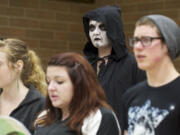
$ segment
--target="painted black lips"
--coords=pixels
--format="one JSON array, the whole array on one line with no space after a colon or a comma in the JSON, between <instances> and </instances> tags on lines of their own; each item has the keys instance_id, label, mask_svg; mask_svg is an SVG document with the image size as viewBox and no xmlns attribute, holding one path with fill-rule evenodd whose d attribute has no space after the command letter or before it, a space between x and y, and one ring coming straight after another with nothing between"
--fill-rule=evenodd
<instances>
[{"instance_id":1,"label":"painted black lips","mask_svg":"<svg viewBox=\"0 0 180 135\"><path fill-rule=\"evenodd\" d=\"M96 38L93 40L100 40L100 38Z\"/></svg>"}]
</instances>

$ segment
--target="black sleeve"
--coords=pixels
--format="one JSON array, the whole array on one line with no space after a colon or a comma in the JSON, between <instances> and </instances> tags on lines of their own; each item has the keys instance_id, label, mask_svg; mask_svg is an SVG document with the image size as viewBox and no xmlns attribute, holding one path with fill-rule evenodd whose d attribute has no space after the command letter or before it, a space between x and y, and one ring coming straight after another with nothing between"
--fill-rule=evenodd
<instances>
[{"instance_id":1,"label":"black sleeve","mask_svg":"<svg viewBox=\"0 0 180 135\"><path fill-rule=\"evenodd\" d=\"M119 124L115 115L116 114L114 114L111 112L107 112L103 114L102 121L99 129L97 133L97 135L120 135L121 133L119 126Z\"/></svg>"}]
</instances>

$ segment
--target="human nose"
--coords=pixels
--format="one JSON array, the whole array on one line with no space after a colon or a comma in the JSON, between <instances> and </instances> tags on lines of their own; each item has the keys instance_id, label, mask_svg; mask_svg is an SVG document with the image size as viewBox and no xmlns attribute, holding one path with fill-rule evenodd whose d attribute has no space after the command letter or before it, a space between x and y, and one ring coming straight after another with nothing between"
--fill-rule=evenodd
<instances>
[{"instance_id":1,"label":"human nose","mask_svg":"<svg viewBox=\"0 0 180 135\"><path fill-rule=\"evenodd\" d=\"M50 81L48 85L48 91L54 91L55 89L55 85L53 81Z\"/></svg>"},{"instance_id":2,"label":"human nose","mask_svg":"<svg viewBox=\"0 0 180 135\"><path fill-rule=\"evenodd\" d=\"M97 26L94 31L95 36L96 35L100 34L100 30Z\"/></svg>"}]
</instances>

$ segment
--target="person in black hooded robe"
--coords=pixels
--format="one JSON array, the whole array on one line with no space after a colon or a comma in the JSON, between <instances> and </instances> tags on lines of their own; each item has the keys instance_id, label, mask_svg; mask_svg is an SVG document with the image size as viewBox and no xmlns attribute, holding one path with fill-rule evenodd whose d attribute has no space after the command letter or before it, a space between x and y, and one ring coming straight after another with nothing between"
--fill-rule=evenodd
<instances>
[{"instance_id":1,"label":"person in black hooded robe","mask_svg":"<svg viewBox=\"0 0 180 135\"><path fill-rule=\"evenodd\" d=\"M129 53L127 46L126 48L125 36L123 30L123 23L121 17L121 9L117 6L106 6L104 7L98 8L88 12L83 17L84 30L88 40L83 51L86 57L93 67L96 72L98 76L98 80L99 80L106 94L108 102L114 110L119 120L120 114L120 106L121 98L123 94L128 88L145 79L145 72L137 68L137 64L133 55Z\"/></svg>"}]
</instances>

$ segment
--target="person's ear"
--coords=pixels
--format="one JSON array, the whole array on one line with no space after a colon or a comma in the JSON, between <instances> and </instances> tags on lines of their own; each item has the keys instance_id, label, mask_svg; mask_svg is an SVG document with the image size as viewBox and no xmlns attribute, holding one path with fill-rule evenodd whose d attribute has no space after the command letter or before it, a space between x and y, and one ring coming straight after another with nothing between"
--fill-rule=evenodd
<instances>
[{"instance_id":1,"label":"person's ear","mask_svg":"<svg viewBox=\"0 0 180 135\"><path fill-rule=\"evenodd\" d=\"M163 43L163 46L165 53L169 54L168 53L168 49L167 44Z\"/></svg>"},{"instance_id":2,"label":"person's ear","mask_svg":"<svg viewBox=\"0 0 180 135\"><path fill-rule=\"evenodd\" d=\"M21 72L23 68L24 64L25 63L21 60L18 60L15 65L15 69L19 72Z\"/></svg>"}]
</instances>

